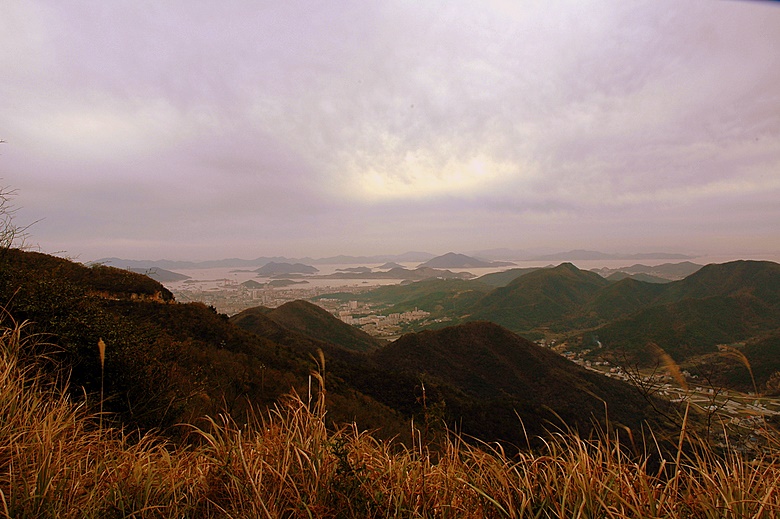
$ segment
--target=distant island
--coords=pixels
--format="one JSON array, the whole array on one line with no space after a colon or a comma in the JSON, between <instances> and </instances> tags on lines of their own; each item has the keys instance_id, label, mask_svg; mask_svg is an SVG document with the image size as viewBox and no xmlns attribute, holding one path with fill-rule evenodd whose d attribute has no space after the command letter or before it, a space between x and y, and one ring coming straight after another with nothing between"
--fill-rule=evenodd
<instances>
[{"instance_id":1,"label":"distant island","mask_svg":"<svg viewBox=\"0 0 780 519\"><path fill-rule=\"evenodd\" d=\"M486 261L465 255L452 252L430 259L418 267L439 268L479 268L516 266L516 264L511 262L495 261Z\"/></svg>"},{"instance_id":2,"label":"distant island","mask_svg":"<svg viewBox=\"0 0 780 519\"><path fill-rule=\"evenodd\" d=\"M312 266L299 263L292 264L290 263L284 263L270 262L254 271L260 276L274 276L296 274L316 274L319 270Z\"/></svg>"},{"instance_id":3,"label":"distant island","mask_svg":"<svg viewBox=\"0 0 780 519\"><path fill-rule=\"evenodd\" d=\"M363 274L372 272L372 269L368 267L362 266L358 267L356 267L342 268L336 269L337 272L348 272L352 273Z\"/></svg>"},{"instance_id":4,"label":"distant island","mask_svg":"<svg viewBox=\"0 0 780 519\"><path fill-rule=\"evenodd\" d=\"M628 277L642 281L651 282L660 282L678 280L682 279L700 270L704 266L686 261L679 263L666 263L655 266L649 266L641 264L635 264L631 266L613 269L607 268L593 269L593 271L608 279L615 281Z\"/></svg>"},{"instance_id":5,"label":"distant island","mask_svg":"<svg viewBox=\"0 0 780 519\"><path fill-rule=\"evenodd\" d=\"M376 268L382 270L387 270L395 268L405 268L401 265L395 262L388 262Z\"/></svg>"},{"instance_id":6,"label":"distant island","mask_svg":"<svg viewBox=\"0 0 780 519\"><path fill-rule=\"evenodd\" d=\"M327 275L313 276L319 279L388 279L411 280L419 280L435 278L442 279L470 279L476 276L468 272L453 272L449 270L436 269L428 267L421 267L411 270L401 267L396 267L387 271L365 272L348 272L342 271Z\"/></svg>"}]
</instances>

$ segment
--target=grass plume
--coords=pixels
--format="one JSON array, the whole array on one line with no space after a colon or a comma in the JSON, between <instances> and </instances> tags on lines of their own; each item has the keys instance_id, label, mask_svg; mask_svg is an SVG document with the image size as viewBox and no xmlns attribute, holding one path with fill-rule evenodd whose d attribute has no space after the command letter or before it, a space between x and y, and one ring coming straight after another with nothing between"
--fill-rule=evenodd
<instances>
[{"instance_id":1,"label":"grass plume","mask_svg":"<svg viewBox=\"0 0 780 519\"><path fill-rule=\"evenodd\" d=\"M102 338L99 338L98 345L99 354L101 370L101 380L100 403L100 408L99 417L100 423L99 427L101 431L102 429L103 411L104 393L105 360L105 355L106 345Z\"/></svg>"},{"instance_id":2,"label":"grass plume","mask_svg":"<svg viewBox=\"0 0 780 519\"><path fill-rule=\"evenodd\" d=\"M688 387L687 382L681 371L680 367L665 350L653 342L649 342L648 347L663 366L680 386L687 391Z\"/></svg>"},{"instance_id":3,"label":"grass plume","mask_svg":"<svg viewBox=\"0 0 780 519\"><path fill-rule=\"evenodd\" d=\"M650 447L640 457L621 448L625 432L618 428L587 439L567 430L551 434L541 449L509 456L496 444L467 443L455 434L444 435L437 457L418 445L412 448L379 440L353 426L330 430L325 423L324 359L319 358L313 378L318 385L313 406L293 392L272 409L242 424L225 415L207 418L197 427L193 426L190 446L175 446L152 434L133 439L114 428L100 429L95 416L18 358L25 341L24 325L12 323L0 330L0 517L167 517L359 518L373 517L544 518L564 517L771 518L780 514L780 454L772 449L752 460L731 451L719 455L685 428L680 432L678 449L668 456Z\"/></svg>"}]
</instances>

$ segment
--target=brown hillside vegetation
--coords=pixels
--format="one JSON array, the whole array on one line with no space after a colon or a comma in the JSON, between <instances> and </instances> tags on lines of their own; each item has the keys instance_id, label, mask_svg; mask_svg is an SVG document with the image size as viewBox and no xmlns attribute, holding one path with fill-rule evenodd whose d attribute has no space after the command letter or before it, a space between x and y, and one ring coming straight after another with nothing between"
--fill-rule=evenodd
<instances>
[{"instance_id":1,"label":"brown hillside vegetation","mask_svg":"<svg viewBox=\"0 0 780 519\"><path fill-rule=\"evenodd\" d=\"M200 303L178 304L163 286L143 275L110 267L89 267L43 254L9 250L0 269L0 300L17 320L28 322L29 331L41 337L24 355L47 354L52 361L49 367L68 379L74 397L97 403L101 385L101 372L97 351L98 340L103 339L106 345L104 388L106 409L115 418L134 427L168 429L181 422L193 421L206 414L230 413L236 420L242 420L254 409L264 409L293 388L305 395L313 362L310 352L249 333L231 324L226 317ZM385 427L395 435L403 423L392 411L352 389L334 385L329 395L331 411L328 416L335 421L358 421L367 428Z\"/></svg>"},{"instance_id":2,"label":"brown hillside vegetation","mask_svg":"<svg viewBox=\"0 0 780 519\"><path fill-rule=\"evenodd\" d=\"M773 518L780 509L780 456L772 447L752 461L730 453L720 458L689 433L685 421L678 432L677 451L667 456L655 451L661 463L648 464L653 439L634 455L620 448L621 429L584 439L574 434L554 434L539 450L508 456L501 449L485 444L471 446L448 434L436 452L431 451L416 427L414 443L407 447L377 440L353 428L329 429L324 418L327 411L322 389L310 405L293 394L268 412L241 424L221 415L188 430L198 441L187 447L172 446L163 438L149 433L136 440L116 429L99 427L99 418L73 402L62 389L47 383L19 354L29 348L25 325L12 322L5 314L0 331L0 516L10 517L102 518L109 517L167 518L193 517L338 518L418 518L441 517L477 518L662 517L673 519L696 517ZM315 372L317 382L325 381Z\"/></svg>"},{"instance_id":3,"label":"brown hillside vegetation","mask_svg":"<svg viewBox=\"0 0 780 519\"><path fill-rule=\"evenodd\" d=\"M352 387L412 419L429 420L432 413L437 422L484 440L504 442L508 445L523 445L564 422L585 432L606 420L640 430L649 421L659 433L672 424L656 411L660 409L670 416L678 414L666 401L644 399L636 389L626 384L583 369L567 360L492 323L479 322L407 335L384 347L367 353L349 351L337 345L340 334L331 335L327 331L339 328L331 324L322 326L318 339L293 339L290 346L312 353L318 348L327 353L329 374L341 385ZM277 324L267 317L274 312L261 308L246 310L232 319L237 325L264 337L283 341L292 337L296 330L289 328L283 338ZM319 315L325 321L338 319L304 301L279 307L286 314ZM289 316L287 322L302 322L303 318Z\"/></svg>"},{"instance_id":4,"label":"brown hillside vegetation","mask_svg":"<svg viewBox=\"0 0 780 519\"><path fill-rule=\"evenodd\" d=\"M645 422L650 421L658 432L669 426L638 393L636 389L624 383L587 370L497 325L487 322L475 322L438 330L405 335L373 356L373 360L390 373L415 375L432 385L456 388L463 396L442 397L444 404L454 408L451 417L465 434L493 430L490 439L509 438L521 442L517 419L522 421L525 434L544 436L545 429L564 423L585 432L608 418L612 424L620 424L639 431ZM675 410L666 402L658 400L651 403L674 416Z\"/></svg>"},{"instance_id":5,"label":"brown hillside vegetation","mask_svg":"<svg viewBox=\"0 0 780 519\"><path fill-rule=\"evenodd\" d=\"M368 351L377 349L384 345L383 341L378 340L361 330L336 319L327 311L306 301L296 300L266 311L266 315L272 320L287 329L301 333L313 339L321 340L325 339L329 342L350 350L361 351ZM242 317L240 313L232 319L235 323L240 321Z\"/></svg>"}]
</instances>

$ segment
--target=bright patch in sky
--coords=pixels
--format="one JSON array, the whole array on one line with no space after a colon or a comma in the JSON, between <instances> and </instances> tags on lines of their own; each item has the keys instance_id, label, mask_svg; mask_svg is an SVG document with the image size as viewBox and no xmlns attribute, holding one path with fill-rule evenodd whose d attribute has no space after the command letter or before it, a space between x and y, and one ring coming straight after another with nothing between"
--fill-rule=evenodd
<instances>
[{"instance_id":1,"label":"bright patch in sky","mask_svg":"<svg viewBox=\"0 0 780 519\"><path fill-rule=\"evenodd\" d=\"M481 154L465 159L454 158L442 159L422 150L408 153L399 161L379 167L370 167L365 170L354 172L357 189L355 193L358 197L375 200L417 199L450 196L470 197L489 190L501 182L508 180L517 170L517 166L511 163L495 161L488 156Z\"/></svg>"}]
</instances>

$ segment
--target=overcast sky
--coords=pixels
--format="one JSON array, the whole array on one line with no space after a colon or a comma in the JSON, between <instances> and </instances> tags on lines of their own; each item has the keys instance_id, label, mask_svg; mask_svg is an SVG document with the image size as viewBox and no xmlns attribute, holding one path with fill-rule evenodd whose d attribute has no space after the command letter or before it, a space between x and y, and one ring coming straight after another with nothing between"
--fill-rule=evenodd
<instances>
[{"instance_id":1,"label":"overcast sky","mask_svg":"<svg viewBox=\"0 0 780 519\"><path fill-rule=\"evenodd\" d=\"M780 5L770 2L694 0L352 1L60 1L0 0L0 140L1 184L17 189L18 224L41 220L31 228L31 240L45 252L59 252L84 261L110 256L138 259L215 259L227 257L360 255L421 250L437 254L495 248L644 252L657 251L744 256L780 253Z\"/></svg>"}]
</instances>

